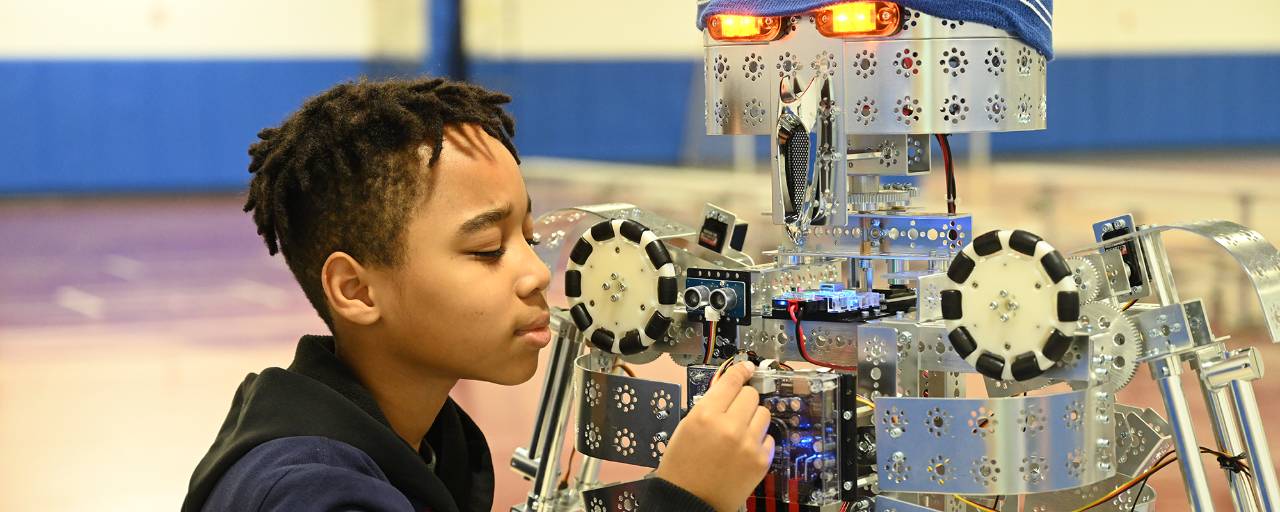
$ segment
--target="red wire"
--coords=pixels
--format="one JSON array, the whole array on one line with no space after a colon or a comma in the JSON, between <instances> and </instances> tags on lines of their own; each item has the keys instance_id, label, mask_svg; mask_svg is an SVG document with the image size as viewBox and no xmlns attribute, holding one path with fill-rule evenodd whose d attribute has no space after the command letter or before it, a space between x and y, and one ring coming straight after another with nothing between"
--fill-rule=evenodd
<instances>
[{"instance_id":1,"label":"red wire","mask_svg":"<svg viewBox=\"0 0 1280 512\"><path fill-rule=\"evenodd\" d=\"M717 337L716 330L716 321L711 321L709 327L710 333L707 337L706 349L704 353L704 360L703 365L709 365Z\"/></svg>"},{"instance_id":2,"label":"red wire","mask_svg":"<svg viewBox=\"0 0 1280 512\"><path fill-rule=\"evenodd\" d=\"M800 322L797 316L798 302L792 301L788 307L789 314L796 326L798 347L800 354L803 359L811 364L836 370L851 371L857 371L857 366L844 366L818 361L810 357L807 351L807 340Z\"/></svg>"}]
</instances>

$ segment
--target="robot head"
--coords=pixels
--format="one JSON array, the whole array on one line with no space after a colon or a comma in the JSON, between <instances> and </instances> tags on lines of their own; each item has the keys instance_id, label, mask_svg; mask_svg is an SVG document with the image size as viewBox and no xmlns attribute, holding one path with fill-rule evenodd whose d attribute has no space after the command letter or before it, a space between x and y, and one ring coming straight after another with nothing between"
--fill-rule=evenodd
<instances>
[{"instance_id":1,"label":"robot head","mask_svg":"<svg viewBox=\"0 0 1280 512\"><path fill-rule=\"evenodd\" d=\"M706 131L711 135L770 135L774 168L774 223L788 225L794 239L810 225L843 226L852 193L881 193L877 180L872 190L852 190L848 175L913 175L930 171L930 134L1035 130L1044 128L1047 119L1045 87L1047 57L1011 33L989 25L933 16L897 3L866 0L777 12L762 8L759 15L718 13L715 0L702 6L705 53Z\"/></svg>"}]
</instances>

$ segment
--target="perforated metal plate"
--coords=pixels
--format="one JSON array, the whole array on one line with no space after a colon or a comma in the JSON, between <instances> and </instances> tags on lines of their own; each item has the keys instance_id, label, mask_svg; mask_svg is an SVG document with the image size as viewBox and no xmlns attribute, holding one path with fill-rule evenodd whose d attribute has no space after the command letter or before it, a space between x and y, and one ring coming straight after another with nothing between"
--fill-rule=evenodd
<instances>
[{"instance_id":1,"label":"perforated metal plate","mask_svg":"<svg viewBox=\"0 0 1280 512\"><path fill-rule=\"evenodd\" d=\"M578 358L575 363L582 384L578 390L578 412L576 449L583 454L600 459L648 467L657 467L669 439L681 417L680 401L681 389L679 385L604 373L597 365L602 359L589 354Z\"/></svg>"},{"instance_id":2,"label":"perforated metal plate","mask_svg":"<svg viewBox=\"0 0 1280 512\"><path fill-rule=\"evenodd\" d=\"M944 260L962 249L973 238L971 217L967 215L950 216L942 214L893 215L881 214L855 214L849 216L850 225L846 227L816 227L811 229L803 248L795 253L804 255L849 256L895 255L914 256Z\"/></svg>"},{"instance_id":3,"label":"perforated metal plate","mask_svg":"<svg viewBox=\"0 0 1280 512\"><path fill-rule=\"evenodd\" d=\"M787 18L792 30L779 40L766 43L724 43L707 39L705 52L706 134L767 135L774 129L780 81L791 80L804 84L819 74L828 76L837 87L833 102L843 115L844 133L855 135L920 134L1030 130L1044 128L1047 115L1045 96L1046 59L1004 31L974 23L965 24L912 12L903 31L885 38L846 40L821 36L807 15Z\"/></svg>"},{"instance_id":4,"label":"perforated metal plate","mask_svg":"<svg viewBox=\"0 0 1280 512\"><path fill-rule=\"evenodd\" d=\"M643 510L653 510L653 506L642 502L643 488L647 483L641 480L616 484L583 491L582 504L584 512L639 512Z\"/></svg>"},{"instance_id":5,"label":"perforated metal plate","mask_svg":"<svg viewBox=\"0 0 1280 512\"><path fill-rule=\"evenodd\" d=\"M879 397L875 416L879 487L885 491L986 495L1035 493L1067 489L1091 484L1115 475L1113 402L1111 396L1090 389L1041 396L985 399Z\"/></svg>"}]
</instances>

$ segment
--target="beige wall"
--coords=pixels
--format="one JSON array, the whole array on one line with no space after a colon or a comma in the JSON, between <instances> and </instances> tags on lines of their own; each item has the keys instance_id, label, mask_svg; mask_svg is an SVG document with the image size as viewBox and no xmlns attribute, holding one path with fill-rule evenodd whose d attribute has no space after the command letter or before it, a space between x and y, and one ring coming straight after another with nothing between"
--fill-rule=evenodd
<instances>
[{"instance_id":1,"label":"beige wall","mask_svg":"<svg viewBox=\"0 0 1280 512\"><path fill-rule=\"evenodd\" d=\"M694 26L696 3L692 0L650 0L643 2L568 0L473 0L465 3L466 48L474 55L491 58L534 59L561 58L584 59L701 58L701 38ZM1280 31L1273 28L1280 19L1280 2L1273 0L1224 0L1213 2L1181 0L1060 0L1055 3L1055 45L1058 55L1211 52L1280 52Z\"/></svg>"},{"instance_id":2,"label":"beige wall","mask_svg":"<svg viewBox=\"0 0 1280 512\"><path fill-rule=\"evenodd\" d=\"M377 57L420 58L426 51L425 14L429 0L117 0L44 0L32 2L10 0L0 7L0 58L72 58L315 57L366 58Z\"/></svg>"}]
</instances>

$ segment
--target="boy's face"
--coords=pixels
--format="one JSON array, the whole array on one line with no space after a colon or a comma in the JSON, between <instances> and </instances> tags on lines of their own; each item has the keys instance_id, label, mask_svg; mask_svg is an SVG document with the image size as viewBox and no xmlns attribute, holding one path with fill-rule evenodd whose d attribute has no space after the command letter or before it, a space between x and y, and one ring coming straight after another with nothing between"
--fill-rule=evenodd
<instances>
[{"instance_id":1,"label":"boy's face","mask_svg":"<svg viewBox=\"0 0 1280 512\"><path fill-rule=\"evenodd\" d=\"M533 228L529 196L515 160L503 144L474 125L447 126L439 161L429 172L427 199L414 212L406 229L406 256L399 268L378 270L382 330L394 357L409 364L411 369L446 378L483 380L508 385L527 381L536 371L539 350L550 341L548 309L544 293L550 281L550 270L541 262L528 244Z\"/></svg>"}]
</instances>

